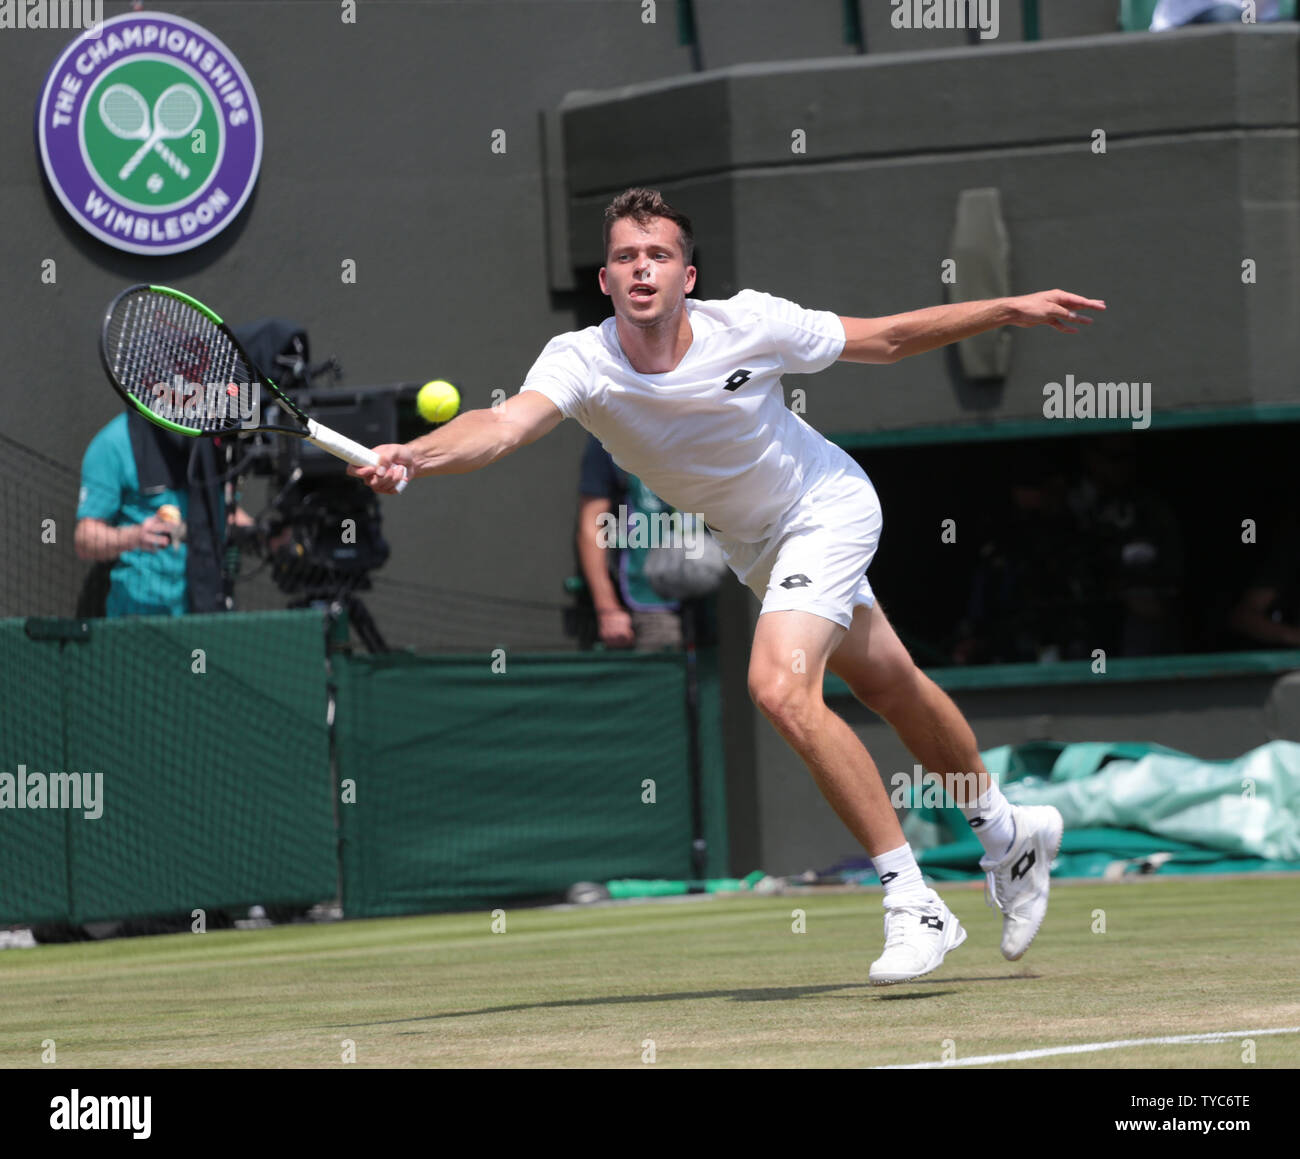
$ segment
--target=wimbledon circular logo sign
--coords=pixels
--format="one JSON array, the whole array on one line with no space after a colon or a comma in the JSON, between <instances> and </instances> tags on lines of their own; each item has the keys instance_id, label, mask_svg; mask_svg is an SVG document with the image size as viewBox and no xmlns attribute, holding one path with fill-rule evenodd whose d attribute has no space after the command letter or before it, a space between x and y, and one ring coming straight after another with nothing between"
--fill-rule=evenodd
<instances>
[{"instance_id":1,"label":"wimbledon circular logo sign","mask_svg":"<svg viewBox=\"0 0 1300 1159\"><path fill-rule=\"evenodd\" d=\"M38 113L38 144L46 175L62 204L84 229L116 248L136 253L167 254L195 248L216 235L236 217L255 187L262 153L262 117L252 86L237 60L217 37L189 21L162 13L133 13L105 21L79 36L58 59L45 82Z\"/></svg>"}]
</instances>

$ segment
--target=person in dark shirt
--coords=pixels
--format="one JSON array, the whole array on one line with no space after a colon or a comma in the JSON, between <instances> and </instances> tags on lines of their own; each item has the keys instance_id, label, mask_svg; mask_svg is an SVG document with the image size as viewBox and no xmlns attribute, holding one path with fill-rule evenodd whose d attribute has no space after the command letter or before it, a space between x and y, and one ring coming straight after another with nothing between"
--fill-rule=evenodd
<instances>
[{"instance_id":1,"label":"person in dark shirt","mask_svg":"<svg viewBox=\"0 0 1300 1159\"><path fill-rule=\"evenodd\" d=\"M637 478L619 469L598 439L590 436L581 466L577 545L579 560L597 618L597 638L608 648L635 648L642 651L681 647L682 635L679 604L659 597L644 575L649 544L630 536L627 544L607 544L601 528L628 527L636 514L651 518L670 509Z\"/></svg>"}]
</instances>

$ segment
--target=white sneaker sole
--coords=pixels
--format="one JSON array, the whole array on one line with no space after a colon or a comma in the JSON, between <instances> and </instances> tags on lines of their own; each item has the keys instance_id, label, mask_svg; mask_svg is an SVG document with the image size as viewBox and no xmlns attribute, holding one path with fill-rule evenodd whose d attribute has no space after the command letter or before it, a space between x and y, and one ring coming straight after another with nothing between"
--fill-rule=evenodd
<instances>
[{"instance_id":1,"label":"white sneaker sole","mask_svg":"<svg viewBox=\"0 0 1300 1159\"><path fill-rule=\"evenodd\" d=\"M959 947L966 939L967 934L965 929L953 915L952 920L956 927L956 933L955 940L951 944L941 951L936 961L926 968L914 973L897 973L889 975L881 974L875 975L869 974L869 980L872 985L890 985L909 981L926 976L936 970L943 964L946 954Z\"/></svg>"}]
</instances>

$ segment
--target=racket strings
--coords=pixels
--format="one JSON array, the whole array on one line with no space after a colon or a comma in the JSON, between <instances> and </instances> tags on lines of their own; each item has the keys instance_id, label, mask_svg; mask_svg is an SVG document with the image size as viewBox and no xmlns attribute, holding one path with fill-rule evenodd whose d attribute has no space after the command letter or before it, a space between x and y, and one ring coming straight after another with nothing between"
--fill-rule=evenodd
<instances>
[{"instance_id":1,"label":"racket strings","mask_svg":"<svg viewBox=\"0 0 1300 1159\"><path fill-rule=\"evenodd\" d=\"M111 352L111 371L129 395L159 417L189 428L215 434L240 427L241 417L252 409L255 378L235 347L216 324L182 300L150 291L129 295L119 303L107 326L106 349ZM233 382L237 388L234 396L226 389Z\"/></svg>"},{"instance_id":2,"label":"racket strings","mask_svg":"<svg viewBox=\"0 0 1300 1159\"><path fill-rule=\"evenodd\" d=\"M249 369L245 366L236 349L228 343L224 343L213 351L214 356L211 379L219 392L225 396L227 408L238 414L240 403L247 401L247 392L250 388L251 377ZM228 386L236 385L238 393L234 395L228 394Z\"/></svg>"}]
</instances>

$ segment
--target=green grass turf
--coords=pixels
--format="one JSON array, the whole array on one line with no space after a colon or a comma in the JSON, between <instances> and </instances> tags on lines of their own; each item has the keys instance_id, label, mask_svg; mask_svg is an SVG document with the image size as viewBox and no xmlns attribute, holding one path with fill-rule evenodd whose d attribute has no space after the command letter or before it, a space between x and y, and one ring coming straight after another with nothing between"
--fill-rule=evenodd
<instances>
[{"instance_id":1,"label":"green grass turf","mask_svg":"<svg viewBox=\"0 0 1300 1159\"><path fill-rule=\"evenodd\" d=\"M947 1039L959 1058L1068 1044L1300 1025L1300 997L1293 983L1300 952L1300 877L1057 884L1045 927L1024 959L1009 964L998 953L1000 919L970 886L945 885L941 891L970 934L937 972L918 982L878 988L867 984L867 968L883 946L878 893L843 892L553 910L506 910L507 932L492 934L490 913L475 913L118 940L0 952L0 1067L38 1067L43 1039L55 1040L58 1065L72 1067L341 1067L345 1040L354 1041L357 1066L641 1067L645 1040L653 1040L657 1067L855 1067L940 1060ZM1257 1038L1254 1065L1243 1064L1242 1043L1140 1047L1008 1064L1052 1068L1300 1067L1300 1034ZM791 932L796 908L806 913L806 933ZM1105 933L1093 933L1097 909L1105 911Z\"/></svg>"}]
</instances>

